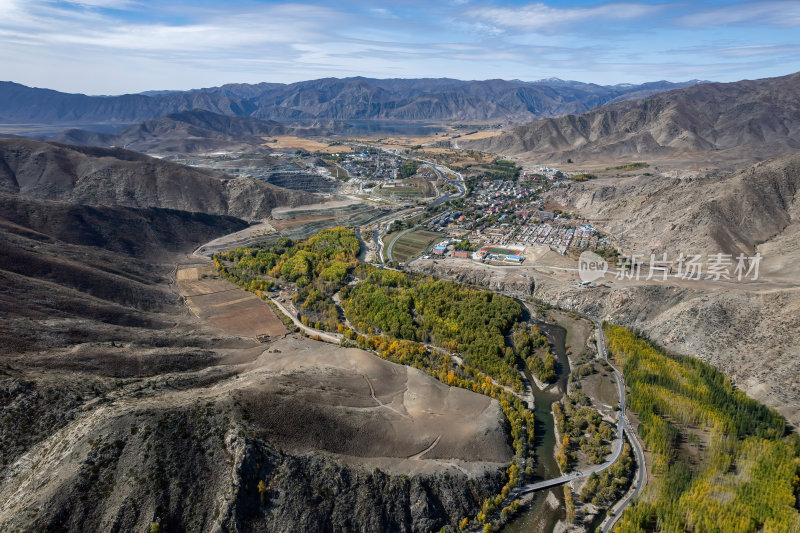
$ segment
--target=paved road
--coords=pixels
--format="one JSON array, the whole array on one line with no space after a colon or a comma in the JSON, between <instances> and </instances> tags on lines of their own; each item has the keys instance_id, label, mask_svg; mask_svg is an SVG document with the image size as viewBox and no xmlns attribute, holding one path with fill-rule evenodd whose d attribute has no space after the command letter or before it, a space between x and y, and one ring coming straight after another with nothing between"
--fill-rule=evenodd
<instances>
[{"instance_id":1,"label":"paved road","mask_svg":"<svg viewBox=\"0 0 800 533\"><path fill-rule=\"evenodd\" d=\"M393 259L392 253L395 242L404 235L409 232L416 228L414 227L401 231L395 238L394 237L387 247L386 251L387 261L391 263Z\"/></svg>"},{"instance_id":2,"label":"paved road","mask_svg":"<svg viewBox=\"0 0 800 533\"><path fill-rule=\"evenodd\" d=\"M612 365L612 371L617 379L618 385L622 384L620 391L621 396L619 420L624 430L628 435L628 439L632 446L636 457L637 467L637 474L633 484L633 489L616 505L615 509L605 522L602 528L602 533L608 533L612 528L625 509L635 497L639 495L644 485L646 471L645 466L644 454L635 432L634 432L625 415L625 391L621 376ZM609 364L602 328L602 324L596 322L598 333L598 349L604 361Z\"/></svg>"},{"instance_id":3,"label":"paved road","mask_svg":"<svg viewBox=\"0 0 800 533\"><path fill-rule=\"evenodd\" d=\"M597 473L609 467L618 460L623 448L623 435L627 433L634 450L639 467L637 471L637 476L634 482L634 490L629 492L627 496L618 504L616 509L604 525L602 531L606 533L611 530L616 521L633 498L639 495L644 483L644 456L635 434L629 424L624 414L626 406L626 396L623 378L612 366L612 371L616 381L619 393L619 413L617 425L617 436L615 440L613 454L608 460L601 464L579 472L519 487L512 491L512 498L520 495L559 485ZM598 333L598 340L597 344L598 352L603 361L608 363L607 353L601 324L596 322Z\"/></svg>"}]
</instances>

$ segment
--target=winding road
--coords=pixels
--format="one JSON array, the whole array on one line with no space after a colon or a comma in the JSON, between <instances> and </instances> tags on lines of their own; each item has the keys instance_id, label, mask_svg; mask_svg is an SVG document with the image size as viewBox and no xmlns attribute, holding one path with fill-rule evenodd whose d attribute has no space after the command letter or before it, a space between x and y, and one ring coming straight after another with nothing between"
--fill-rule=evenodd
<instances>
[{"instance_id":1,"label":"winding road","mask_svg":"<svg viewBox=\"0 0 800 533\"><path fill-rule=\"evenodd\" d=\"M637 469L637 474L633 484L633 489L613 507L614 511L609 516L602 528L603 533L609 532L631 500L639 495L643 487L645 478L645 465L643 451L625 415L626 397L624 382L618 371L611 366L619 391L619 412L617 426L617 433L612 456L602 464L571 474L518 487L511 492L511 498L559 485L597 473L609 467L618 460L623 449L624 437L626 432L636 455ZM598 333L597 346L598 354L604 362L609 363L601 323L595 322Z\"/></svg>"},{"instance_id":2,"label":"winding road","mask_svg":"<svg viewBox=\"0 0 800 533\"><path fill-rule=\"evenodd\" d=\"M625 394L624 383L620 374L608 360L606 347L601 323L596 322L598 334L597 346L603 360L610 365L620 390L620 411L618 427L618 432L620 427L626 432L635 454L637 466L636 477L633 483L633 488L612 508L613 510L602 526L602 533L608 533L612 528L630 502L640 494L645 482L646 467L643 450L634 431L625 415Z\"/></svg>"},{"instance_id":3,"label":"winding road","mask_svg":"<svg viewBox=\"0 0 800 533\"><path fill-rule=\"evenodd\" d=\"M394 245L397 241L400 238L407 233L413 230L417 226L401 231L395 238L393 238L387 247L386 251L387 261L392 264L393 258L392 253Z\"/></svg>"}]
</instances>

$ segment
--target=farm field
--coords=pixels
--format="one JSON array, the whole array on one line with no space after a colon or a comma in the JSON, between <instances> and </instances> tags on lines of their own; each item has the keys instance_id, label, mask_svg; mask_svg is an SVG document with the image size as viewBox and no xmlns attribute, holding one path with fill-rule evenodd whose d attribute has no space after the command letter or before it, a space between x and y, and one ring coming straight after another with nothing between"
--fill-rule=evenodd
<instances>
[{"instance_id":1,"label":"farm field","mask_svg":"<svg viewBox=\"0 0 800 533\"><path fill-rule=\"evenodd\" d=\"M287 330L271 308L252 293L244 292L238 287L230 282L219 277L212 267L205 266L198 268L185 268L177 270L177 280L188 306L197 317L208 321L228 334L253 337L283 335Z\"/></svg>"},{"instance_id":2,"label":"farm field","mask_svg":"<svg viewBox=\"0 0 800 533\"><path fill-rule=\"evenodd\" d=\"M395 243L392 251L393 257L396 261L404 262L423 253L429 246L441 238L441 234L437 232L422 230L416 230L405 234L398 239Z\"/></svg>"},{"instance_id":3,"label":"farm field","mask_svg":"<svg viewBox=\"0 0 800 533\"><path fill-rule=\"evenodd\" d=\"M271 148L284 150L295 149L302 149L311 152L333 153L352 152L352 147L345 145L331 145L326 142L320 142L315 140L293 136L285 135L287 136L278 136L270 137L264 145Z\"/></svg>"},{"instance_id":4,"label":"farm field","mask_svg":"<svg viewBox=\"0 0 800 533\"><path fill-rule=\"evenodd\" d=\"M431 197L437 195L433 183L425 179L417 178L418 179L400 180L396 181L394 187L389 187L385 186L381 188L376 189L375 193L385 197L418 198Z\"/></svg>"}]
</instances>

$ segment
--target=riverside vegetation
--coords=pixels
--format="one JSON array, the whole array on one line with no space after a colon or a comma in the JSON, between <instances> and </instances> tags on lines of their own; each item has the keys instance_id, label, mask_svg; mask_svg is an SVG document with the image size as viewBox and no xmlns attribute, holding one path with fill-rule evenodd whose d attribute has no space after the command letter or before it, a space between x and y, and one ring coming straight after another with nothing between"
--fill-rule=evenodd
<instances>
[{"instance_id":1,"label":"riverside vegetation","mask_svg":"<svg viewBox=\"0 0 800 533\"><path fill-rule=\"evenodd\" d=\"M448 282L389 270L383 270L358 262L359 242L352 230L340 227L324 230L304 242L280 239L215 255L212 260L222 276L268 301L268 292L282 282L293 282L298 289L293 298L305 323L341 333L346 344L369 350L386 360L415 367L449 385L463 388L497 399L509 425L516 457L506 470L506 483L498 495L486 499L475 518L465 517L458 525L460 530L481 526L492 528L510 518L518 509L519 501L510 501L510 491L520 482L522 460L533 451L533 414L510 389L522 390L513 349L505 347L504 336L522 315L521 306L510 298ZM346 318L358 331L343 322L333 298L338 291ZM464 360L458 365L448 351L457 352ZM528 456L525 475L533 474ZM430 343L442 349L431 349L424 343Z\"/></svg>"},{"instance_id":2,"label":"riverside vegetation","mask_svg":"<svg viewBox=\"0 0 800 533\"><path fill-rule=\"evenodd\" d=\"M216 255L213 262L223 276L267 300L269 290L282 282L294 283L298 290L293 297L304 322L342 334L344 343L372 351L384 359L418 368L445 383L497 398L509 422L516 457L506 470L507 482L499 494L486 500L477 515L459 522L459 529L499 525L517 510L518 502L509 500L509 494L521 478L520 460L533 451L533 415L509 389L522 390L517 364L533 365L534 359L548 365L532 351L544 347L538 328L518 323L523 313L518 303L507 297L424 276L377 268L357 261L359 242L348 228L332 228L302 242L281 239ZM653 456L653 480L637 503L625 511L616 531L790 531L800 529L797 497L800 490L800 439L786 431L785 421L777 413L734 389L724 375L696 359L669 355L624 328L605 325L610 351L622 368L630 390L630 404L641 420L639 432ZM624 493L633 459L627 445L619 462L603 473L590 477L580 496L582 501L608 506ZM559 423L565 437L593 424L602 440L591 437L576 448L598 457L604 450L606 427L584 407L582 397L569 397L565 403L571 414ZM505 337L512 333L516 350L506 345ZM338 292L342 304L343 314L332 299ZM453 360L456 353L463 359L463 365Z\"/></svg>"}]
</instances>

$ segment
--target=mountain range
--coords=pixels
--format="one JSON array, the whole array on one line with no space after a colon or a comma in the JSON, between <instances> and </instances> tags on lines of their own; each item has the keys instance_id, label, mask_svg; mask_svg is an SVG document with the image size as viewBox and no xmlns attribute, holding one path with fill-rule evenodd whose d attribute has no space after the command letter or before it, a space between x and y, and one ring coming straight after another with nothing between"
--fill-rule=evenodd
<instances>
[{"instance_id":1,"label":"mountain range","mask_svg":"<svg viewBox=\"0 0 800 533\"><path fill-rule=\"evenodd\" d=\"M264 120L366 119L421 121L523 121L583 112L604 104L648 96L662 91L696 85L698 80L676 83L661 81L636 85L624 84L609 86L551 79L532 82L513 80L464 81L452 79L376 79L357 77L343 79L329 78L293 83L228 84L218 87L179 92L161 91L115 96L90 96L29 87L11 82L0 82L0 123L54 123L62 124L111 123L130 124L188 110L204 110L224 115L253 117Z\"/></svg>"},{"instance_id":2,"label":"mountain range","mask_svg":"<svg viewBox=\"0 0 800 533\"><path fill-rule=\"evenodd\" d=\"M499 136L461 143L461 147L465 147L512 155L525 155L548 159L573 159L577 162L606 157L620 157L643 154L673 155L682 153L736 150L747 153L756 160L800 150L800 72L786 76L729 83L706 83L662 93L638 100L614 103L583 113L550 118L517 127Z\"/></svg>"}]
</instances>

